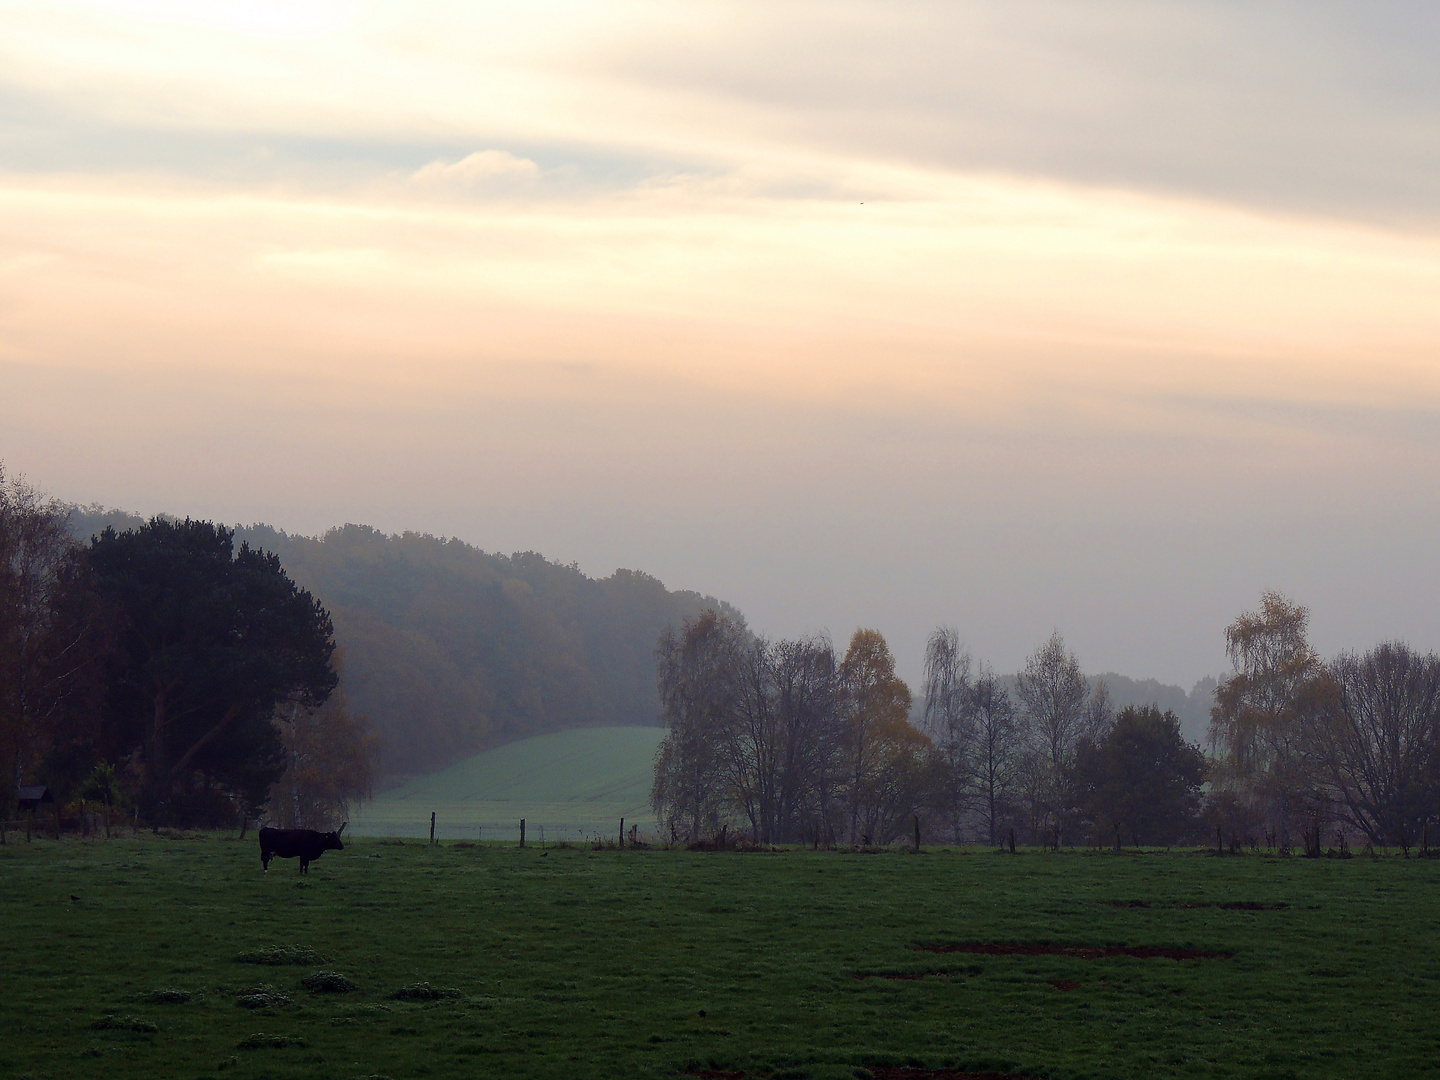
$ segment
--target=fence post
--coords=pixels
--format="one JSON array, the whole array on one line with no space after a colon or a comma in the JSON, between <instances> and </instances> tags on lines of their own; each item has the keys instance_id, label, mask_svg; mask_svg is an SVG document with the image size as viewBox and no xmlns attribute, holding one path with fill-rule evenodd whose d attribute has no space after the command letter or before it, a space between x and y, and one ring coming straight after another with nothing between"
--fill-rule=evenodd
<instances>
[{"instance_id":1,"label":"fence post","mask_svg":"<svg viewBox=\"0 0 1440 1080\"><path fill-rule=\"evenodd\" d=\"M430 823L429 842L432 846L435 842L435 830L436 814L433 810L430 817Z\"/></svg>"},{"instance_id":2,"label":"fence post","mask_svg":"<svg viewBox=\"0 0 1440 1080\"><path fill-rule=\"evenodd\" d=\"M619 833L619 842L618 846L622 849L625 847L624 824L625 820L622 816L620 820Z\"/></svg>"},{"instance_id":3,"label":"fence post","mask_svg":"<svg viewBox=\"0 0 1440 1080\"><path fill-rule=\"evenodd\" d=\"M918 815L914 815L914 851L918 854L921 848L921 830Z\"/></svg>"},{"instance_id":4,"label":"fence post","mask_svg":"<svg viewBox=\"0 0 1440 1080\"><path fill-rule=\"evenodd\" d=\"M525 831L526 825L525 820L523 817L520 821L520 836L519 847L523 849L525 845Z\"/></svg>"}]
</instances>

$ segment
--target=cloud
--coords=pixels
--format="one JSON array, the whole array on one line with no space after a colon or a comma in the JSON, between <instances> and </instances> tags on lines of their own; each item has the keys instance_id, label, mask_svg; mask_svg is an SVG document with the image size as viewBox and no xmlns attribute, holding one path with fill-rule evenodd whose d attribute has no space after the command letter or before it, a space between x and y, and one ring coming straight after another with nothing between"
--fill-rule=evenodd
<instances>
[{"instance_id":1,"label":"cloud","mask_svg":"<svg viewBox=\"0 0 1440 1080\"><path fill-rule=\"evenodd\" d=\"M421 184L435 186L483 186L497 182L506 183L535 180L541 176L541 169L534 161L516 156L506 151L490 149L472 153L457 162L451 163L441 160L432 161L414 173L411 180Z\"/></svg>"}]
</instances>

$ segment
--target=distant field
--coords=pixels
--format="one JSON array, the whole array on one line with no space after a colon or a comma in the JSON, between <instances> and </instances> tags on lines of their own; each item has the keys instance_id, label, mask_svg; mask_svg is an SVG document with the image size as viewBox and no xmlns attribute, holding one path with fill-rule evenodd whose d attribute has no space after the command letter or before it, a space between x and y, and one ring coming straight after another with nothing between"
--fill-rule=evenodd
<instances>
[{"instance_id":1,"label":"distant field","mask_svg":"<svg viewBox=\"0 0 1440 1080\"><path fill-rule=\"evenodd\" d=\"M254 840L141 837L114 841L14 842L0 849L0 1076L12 1079L447 1077L768 1080L954 1080L940 1069L989 1070L1055 1080L1170 1077L1341 1078L1440 1076L1440 860L1302 860L1250 855L1065 853L718 853L357 841L315 863L306 879L288 861L261 875ZM247 963L274 947L300 945L297 964Z\"/></svg>"},{"instance_id":2,"label":"distant field","mask_svg":"<svg viewBox=\"0 0 1440 1080\"><path fill-rule=\"evenodd\" d=\"M352 813L349 831L358 836L428 836L430 813L436 813L437 835L448 839L517 839L519 819L526 818L528 836L538 841L542 827L548 840L573 839L598 835L614 837L622 817L649 833L655 828L649 796L655 752L666 731L657 727L600 727L566 731L529 738L483 753L435 774L415 778Z\"/></svg>"}]
</instances>

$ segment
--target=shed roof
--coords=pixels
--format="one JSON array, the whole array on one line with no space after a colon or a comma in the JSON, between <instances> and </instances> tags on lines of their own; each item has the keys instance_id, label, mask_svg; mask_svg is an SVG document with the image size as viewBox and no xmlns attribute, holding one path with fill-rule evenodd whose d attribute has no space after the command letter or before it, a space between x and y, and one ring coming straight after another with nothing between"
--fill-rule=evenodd
<instances>
[{"instance_id":1,"label":"shed roof","mask_svg":"<svg viewBox=\"0 0 1440 1080\"><path fill-rule=\"evenodd\" d=\"M22 804L52 803L54 798L47 786L23 786L18 789L18 801Z\"/></svg>"}]
</instances>

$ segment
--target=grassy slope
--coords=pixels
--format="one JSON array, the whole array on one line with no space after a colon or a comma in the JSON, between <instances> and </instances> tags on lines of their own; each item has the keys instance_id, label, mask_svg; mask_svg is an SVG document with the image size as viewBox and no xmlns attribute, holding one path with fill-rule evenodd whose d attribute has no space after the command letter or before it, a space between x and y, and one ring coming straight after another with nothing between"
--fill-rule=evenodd
<instances>
[{"instance_id":1,"label":"grassy slope","mask_svg":"<svg viewBox=\"0 0 1440 1080\"><path fill-rule=\"evenodd\" d=\"M439 846L360 840L327 855L301 880L292 861L261 876L253 841L141 839L112 842L13 843L0 850L0 948L0 1076L13 1077L436 1077L675 1077L705 1067L815 1080L862 1077L861 1067L886 1063L1000 1068L1059 1078L1440 1076L1435 1014L1440 1001L1440 861L1087 854L754 854ZM916 952L923 941L989 941L1188 946L1235 952L1233 958L1200 960L950 955ZM292 942L314 947L361 987L351 995L310 995L299 984L312 967L260 968L235 961L240 951ZM464 995L428 1005L391 1000L393 989L422 980ZM256 983L270 983L294 1000L268 1012L241 1008L236 999ZM155 1024L154 1033L92 1028L107 1013ZM1231 910L1183 905L1222 901L1288 902L1286 910ZM145 995L169 987L204 996L185 1004L157 1004ZM241 1048L254 1032L304 1040L281 1048ZM878 972L948 975L908 980L855 977Z\"/></svg>"},{"instance_id":2,"label":"grassy slope","mask_svg":"<svg viewBox=\"0 0 1440 1080\"><path fill-rule=\"evenodd\" d=\"M615 834L621 817L647 831L654 826L649 800L655 750L666 732L659 727L602 727L570 730L526 739L477 755L436 774L415 778L355 812L349 828L357 835L421 836L428 833L430 812L435 811L439 836L476 839L482 826L486 840L516 837L519 819L526 818L528 837L538 839L541 825L549 839Z\"/></svg>"}]
</instances>

